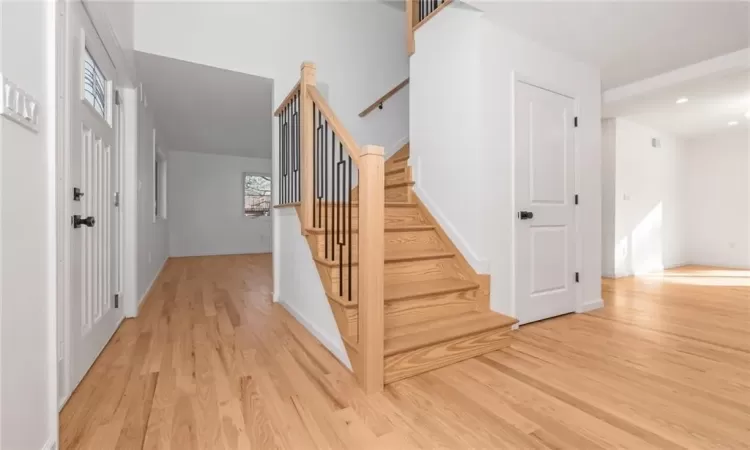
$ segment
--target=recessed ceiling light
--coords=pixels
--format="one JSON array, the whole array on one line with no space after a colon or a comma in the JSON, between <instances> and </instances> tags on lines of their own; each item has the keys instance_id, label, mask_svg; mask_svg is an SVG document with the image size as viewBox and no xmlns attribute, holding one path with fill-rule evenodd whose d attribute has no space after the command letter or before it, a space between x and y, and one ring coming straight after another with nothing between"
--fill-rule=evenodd
<instances>
[{"instance_id":1,"label":"recessed ceiling light","mask_svg":"<svg viewBox=\"0 0 750 450\"><path fill-rule=\"evenodd\" d=\"M683 104L688 102L689 101L688 98L684 97L677 99L676 104Z\"/></svg>"},{"instance_id":2,"label":"recessed ceiling light","mask_svg":"<svg viewBox=\"0 0 750 450\"><path fill-rule=\"evenodd\" d=\"M734 126L738 125L738 122L736 121L730 121L728 124L728 126Z\"/></svg>"}]
</instances>

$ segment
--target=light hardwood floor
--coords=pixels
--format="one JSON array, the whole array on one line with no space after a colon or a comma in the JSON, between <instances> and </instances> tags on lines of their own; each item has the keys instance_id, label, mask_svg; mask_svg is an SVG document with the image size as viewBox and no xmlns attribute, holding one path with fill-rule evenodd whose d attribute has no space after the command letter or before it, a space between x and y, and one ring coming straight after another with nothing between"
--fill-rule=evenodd
<instances>
[{"instance_id":1,"label":"light hardwood floor","mask_svg":"<svg viewBox=\"0 0 750 450\"><path fill-rule=\"evenodd\" d=\"M493 449L560 448L749 448L750 442L750 272L689 268L655 276L603 282L605 308L588 314L565 316L521 327L511 347L389 385L383 393L366 397L350 374L281 307L271 303L271 255L170 259L138 319L125 321L61 413L61 449L157 449L162 450L266 448L394 449L405 448Z\"/></svg>"}]
</instances>

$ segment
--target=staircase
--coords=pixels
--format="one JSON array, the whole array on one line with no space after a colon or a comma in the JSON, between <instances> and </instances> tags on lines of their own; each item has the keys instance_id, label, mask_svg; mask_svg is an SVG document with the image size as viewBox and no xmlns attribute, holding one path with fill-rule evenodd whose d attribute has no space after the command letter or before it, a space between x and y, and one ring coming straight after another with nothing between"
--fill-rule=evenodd
<instances>
[{"instance_id":1,"label":"staircase","mask_svg":"<svg viewBox=\"0 0 750 450\"><path fill-rule=\"evenodd\" d=\"M367 392L377 392L386 384L509 346L514 319L489 310L489 276L476 274L413 190L414 185L407 144L384 163L382 148L373 146L358 147L316 88L314 64L304 63L300 80L275 113L279 118L280 139L277 207L291 206L296 208L301 225L354 371Z\"/></svg>"},{"instance_id":2,"label":"staircase","mask_svg":"<svg viewBox=\"0 0 750 450\"><path fill-rule=\"evenodd\" d=\"M510 344L510 329L517 320L489 311L489 293L487 287L482 288L482 280L471 268L412 190L411 169L408 164L409 150L408 144L385 163L385 190L384 327L384 382L389 383L502 348ZM360 358L357 343L358 324L357 301L350 302L333 293L334 289L328 286L327 291L330 304L355 369ZM338 280L338 265L317 257L316 261L320 271L327 274L323 279ZM312 249L320 254L321 245Z\"/></svg>"}]
</instances>

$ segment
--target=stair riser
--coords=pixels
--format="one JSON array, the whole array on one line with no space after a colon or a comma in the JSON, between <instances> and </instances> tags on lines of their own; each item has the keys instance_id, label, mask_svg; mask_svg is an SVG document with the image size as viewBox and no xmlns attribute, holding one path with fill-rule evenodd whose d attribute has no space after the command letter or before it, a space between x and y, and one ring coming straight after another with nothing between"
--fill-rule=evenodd
<instances>
[{"instance_id":1,"label":"stair riser","mask_svg":"<svg viewBox=\"0 0 750 450\"><path fill-rule=\"evenodd\" d=\"M389 162L385 164L385 171L390 171L398 169L403 169L407 167L408 165L408 159L406 160L390 162Z\"/></svg>"},{"instance_id":2,"label":"stair riser","mask_svg":"<svg viewBox=\"0 0 750 450\"><path fill-rule=\"evenodd\" d=\"M463 292L433 295L427 297L388 301L384 307L386 329L455 316L473 311L477 308L475 291L467 291ZM358 308L344 308L337 303L332 303L332 307L347 311L341 314L342 320L337 315L337 322L341 331L349 336L356 337L357 333Z\"/></svg>"},{"instance_id":3,"label":"stair riser","mask_svg":"<svg viewBox=\"0 0 750 450\"><path fill-rule=\"evenodd\" d=\"M457 276L453 262L453 258L442 258L444 259L421 260L398 262L386 262L384 268L384 276L387 283L402 283L429 280L434 280ZM344 292L348 292L349 269L345 264L341 269L338 265L333 266L324 266L330 278L332 287L331 292L338 294L340 288L339 283L339 279L343 279L343 286ZM356 298L358 273L359 269L358 265L353 265L351 268L353 298Z\"/></svg>"},{"instance_id":4,"label":"stair riser","mask_svg":"<svg viewBox=\"0 0 750 450\"><path fill-rule=\"evenodd\" d=\"M411 208L393 207L385 207L385 226L424 225L425 221L416 207ZM332 207L328 211L322 210L321 213L322 220L319 225L316 218L315 226L325 227L326 216L329 229L334 225L334 213L340 221L342 219L337 216L342 213L344 219L348 222L350 218L346 209L338 209L335 213ZM352 207L351 216L352 228L358 228L359 224L359 211L357 207ZM316 217L318 213L316 210Z\"/></svg>"},{"instance_id":5,"label":"stair riser","mask_svg":"<svg viewBox=\"0 0 750 450\"><path fill-rule=\"evenodd\" d=\"M385 328L393 328L438 319L452 317L473 311L477 309L476 296L476 290L453 293L432 295L427 297L390 301L385 303Z\"/></svg>"},{"instance_id":6,"label":"stair riser","mask_svg":"<svg viewBox=\"0 0 750 450\"><path fill-rule=\"evenodd\" d=\"M411 200L409 194L411 190L411 186L399 186L395 187L385 187L385 201L390 202L406 202Z\"/></svg>"},{"instance_id":7,"label":"stair riser","mask_svg":"<svg viewBox=\"0 0 750 450\"><path fill-rule=\"evenodd\" d=\"M402 171L390 174L385 174L385 184L392 184L406 182L411 181L408 176L406 171L402 169Z\"/></svg>"},{"instance_id":8,"label":"stair riser","mask_svg":"<svg viewBox=\"0 0 750 450\"><path fill-rule=\"evenodd\" d=\"M444 245L434 230L426 230L422 231L407 231L385 232L385 251L405 251L440 250L445 250ZM325 236L321 234L314 236L319 257L325 258ZM358 233L352 233L352 253L357 256L358 248ZM348 256L348 244L343 246L345 261ZM333 257L331 251L331 242L328 243L329 254L329 258ZM338 259L339 251L339 247L336 246L335 260ZM357 260L355 255L352 259Z\"/></svg>"},{"instance_id":9,"label":"stair riser","mask_svg":"<svg viewBox=\"0 0 750 450\"><path fill-rule=\"evenodd\" d=\"M469 336L462 337L399 354L385 357L385 383L390 383L442 367L504 348L511 344L510 326Z\"/></svg>"}]
</instances>

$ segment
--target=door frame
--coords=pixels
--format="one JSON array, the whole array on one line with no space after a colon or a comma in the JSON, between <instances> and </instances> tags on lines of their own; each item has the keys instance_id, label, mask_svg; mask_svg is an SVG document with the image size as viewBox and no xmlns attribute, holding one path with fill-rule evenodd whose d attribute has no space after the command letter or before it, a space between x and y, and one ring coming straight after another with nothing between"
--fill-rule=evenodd
<instances>
[{"instance_id":1,"label":"door frame","mask_svg":"<svg viewBox=\"0 0 750 450\"><path fill-rule=\"evenodd\" d=\"M516 318L518 313L517 280L517 256L516 251L518 222L516 218L517 207L516 202L516 113L517 88L518 84L522 83L555 93L572 99L576 118L580 112L580 96L569 88L557 84L548 80L542 80L514 70L511 75L511 166L511 216L512 226L511 249L511 274L510 285L512 302L511 307L511 316ZM581 273L583 251L582 247L581 214L581 208L576 206L574 216L575 220L574 231L575 271ZM580 194L581 181L580 138L578 128L574 126L573 130L575 170L574 178L575 192ZM582 283L576 281L574 288L576 309L571 312L578 312L582 303ZM514 330L520 325L516 323Z\"/></svg>"},{"instance_id":2,"label":"door frame","mask_svg":"<svg viewBox=\"0 0 750 450\"><path fill-rule=\"evenodd\" d=\"M56 169L54 198L57 204L55 209L56 231L56 267L57 271L55 312L57 328L54 338L56 353L54 368L57 389L54 400L60 412L74 390L70 385L71 379L70 279L71 273L69 261L70 251L70 218L72 213L69 200L69 193L73 191L70 176L71 131L70 109L74 102L80 101L76 95L72 95L70 88L72 82L69 64L72 50L69 43L72 31L69 26L69 15L73 13L72 5L79 5L85 15L82 19L90 21L96 33L91 38L99 41L107 54L111 55L111 50L99 31L101 25L90 12L84 0L69 2L65 0L55 0L56 6L55 14L59 25L55 32L55 64L56 86L55 153ZM112 126L116 127L115 140L119 178L119 192L123 192L127 184L124 175L125 134L127 129L123 125L126 108L120 95L119 111L115 112L114 95L112 99ZM117 242L119 252L118 277L123 282L120 294L129 288L125 282L125 253ZM126 237L127 225L121 199L120 206L117 210L120 232L120 243ZM123 78L121 72L114 63L116 78L113 82L113 91L123 91ZM118 326L125 317L123 301L118 307L121 311Z\"/></svg>"}]
</instances>

